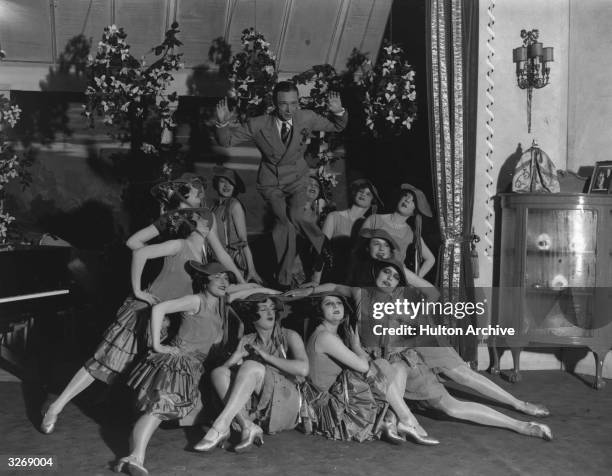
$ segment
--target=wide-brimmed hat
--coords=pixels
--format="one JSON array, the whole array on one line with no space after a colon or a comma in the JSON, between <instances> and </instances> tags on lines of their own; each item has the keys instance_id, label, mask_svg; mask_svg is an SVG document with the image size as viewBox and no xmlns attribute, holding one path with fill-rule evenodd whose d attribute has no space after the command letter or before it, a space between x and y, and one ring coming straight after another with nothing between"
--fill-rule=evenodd
<instances>
[{"instance_id":1,"label":"wide-brimmed hat","mask_svg":"<svg viewBox=\"0 0 612 476\"><path fill-rule=\"evenodd\" d=\"M265 301L269 299L273 301L277 306L277 310L279 311L283 310L285 306L285 302L281 295L277 294L272 294L261 292L257 292L245 297L235 300L234 303L260 303Z\"/></svg>"},{"instance_id":2,"label":"wide-brimmed hat","mask_svg":"<svg viewBox=\"0 0 612 476\"><path fill-rule=\"evenodd\" d=\"M374 238L383 239L387 241L392 249L393 250L399 250L399 246L395 240L386 230L379 228L364 228L359 232L359 236L368 240Z\"/></svg>"},{"instance_id":3,"label":"wide-brimmed hat","mask_svg":"<svg viewBox=\"0 0 612 476\"><path fill-rule=\"evenodd\" d=\"M378 203L379 207L384 207L384 204L380 198L377 189L373 183L369 179L362 178L354 180L350 183L349 188L353 194L354 193L363 188L369 188L372 193L374 198Z\"/></svg>"},{"instance_id":4,"label":"wide-brimmed hat","mask_svg":"<svg viewBox=\"0 0 612 476\"><path fill-rule=\"evenodd\" d=\"M398 273L400 277L398 287L405 287L407 284L405 275L404 270L404 266L398 261L393 258L388 258L390 259L372 260L371 271L372 277L375 282L376 278L376 271L388 266L394 267Z\"/></svg>"},{"instance_id":5,"label":"wide-brimmed hat","mask_svg":"<svg viewBox=\"0 0 612 476\"><path fill-rule=\"evenodd\" d=\"M220 273L223 273L234 274L226 268L220 263L216 262L212 262L204 264L198 261L194 260L189 260L187 263L187 267L190 271L202 274L208 276Z\"/></svg>"},{"instance_id":6,"label":"wide-brimmed hat","mask_svg":"<svg viewBox=\"0 0 612 476\"><path fill-rule=\"evenodd\" d=\"M215 189L217 188L218 180L222 177L229 181L234 186L235 190L235 194L245 193L245 185L241 178L235 170L222 166L216 166L212 168L213 175L212 182Z\"/></svg>"},{"instance_id":7,"label":"wide-brimmed hat","mask_svg":"<svg viewBox=\"0 0 612 476\"><path fill-rule=\"evenodd\" d=\"M308 297L314 305L318 305L317 303L327 296L331 296L339 298L342 302L345 308L345 317L348 317L348 315L352 315L354 312L353 306L350 303L346 297L337 292L331 291L322 292L314 293L309 296Z\"/></svg>"},{"instance_id":8,"label":"wide-brimmed hat","mask_svg":"<svg viewBox=\"0 0 612 476\"><path fill-rule=\"evenodd\" d=\"M167 202L170 198L172 196L176 194L180 197L182 201L186 201L184 194L180 191L181 186L189 185L195 187L200 187L205 190L206 188L206 180L203 176L190 172L182 174L179 178L163 181L155 185L151 189L151 194L157 199L163 202Z\"/></svg>"},{"instance_id":9,"label":"wide-brimmed hat","mask_svg":"<svg viewBox=\"0 0 612 476\"><path fill-rule=\"evenodd\" d=\"M165 217L170 220L189 219L193 217L193 215L198 215L202 218L211 221L210 225L212 228L212 213L209 208L203 207L184 207L171 210L163 214L162 217Z\"/></svg>"},{"instance_id":10,"label":"wide-brimmed hat","mask_svg":"<svg viewBox=\"0 0 612 476\"><path fill-rule=\"evenodd\" d=\"M431 208L425 195L421 190L407 183L405 183L400 185L400 190L405 191L410 191L414 193L416 200L415 206L419 213L423 215L428 217L432 217L433 213Z\"/></svg>"},{"instance_id":11,"label":"wide-brimmed hat","mask_svg":"<svg viewBox=\"0 0 612 476\"><path fill-rule=\"evenodd\" d=\"M237 299L232 302L232 306L236 312L237 312L241 319L245 320L245 306L248 310L250 305L262 303L269 299L274 302L276 309L276 318L277 322L283 319L287 316L289 308L286 306L285 301L281 295L275 294L270 294L261 292L257 292L243 298Z\"/></svg>"}]
</instances>

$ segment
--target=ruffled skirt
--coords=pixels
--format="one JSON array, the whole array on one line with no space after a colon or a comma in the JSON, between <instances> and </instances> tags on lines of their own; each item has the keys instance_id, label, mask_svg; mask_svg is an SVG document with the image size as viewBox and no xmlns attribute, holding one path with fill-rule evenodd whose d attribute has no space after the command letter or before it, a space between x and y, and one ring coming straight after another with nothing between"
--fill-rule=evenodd
<instances>
[{"instance_id":1,"label":"ruffled skirt","mask_svg":"<svg viewBox=\"0 0 612 476\"><path fill-rule=\"evenodd\" d=\"M171 420L182 419L201 405L201 397L199 389L200 379L204 372L204 361L207 355L197 352L187 353L176 355L150 352L147 357L138 363L130 375L127 384L136 391L136 405L138 410L154 415L163 420Z\"/></svg>"},{"instance_id":2,"label":"ruffled skirt","mask_svg":"<svg viewBox=\"0 0 612 476\"><path fill-rule=\"evenodd\" d=\"M137 357L145 353L148 347L148 326L150 315L150 307L145 303L129 297L119 310L116 319L105 332L102 341L91 358L85 363L84 367L93 377L106 383L110 383L129 369Z\"/></svg>"},{"instance_id":3,"label":"ruffled skirt","mask_svg":"<svg viewBox=\"0 0 612 476\"><path fill-rule=\"evenodd\" d=\"M318 390L308 379L302 387L303 401L301 413L305 430L311 432L325 436L331 439L347 441L353 440L361 442L372 439L376 436L375 424L387 406L385 395L393 377L393 371L388 362L382 359L378 359L370 362L370 368L365 375L349 370L344 370L338 377L335 383L327 390Z\"/></svg>"}]
</instances>

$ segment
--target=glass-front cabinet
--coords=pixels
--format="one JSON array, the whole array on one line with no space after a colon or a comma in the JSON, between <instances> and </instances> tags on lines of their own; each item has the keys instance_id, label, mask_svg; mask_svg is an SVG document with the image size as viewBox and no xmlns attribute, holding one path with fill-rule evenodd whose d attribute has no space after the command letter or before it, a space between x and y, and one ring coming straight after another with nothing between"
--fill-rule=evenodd
<instances>
[{"instance_id":1,"label":"glass-front cabinet","mask_svg":"<svg viewBox=\"0 0 612 476\"><path fill-rule=\"evenodd\" d=\"M549 345L557 347L572 346L587 346L596 354L596 388L603 386L601 375L603 360L612 343L612 195L563 194L501 194L500 198L501 212L501 226L498 270L499 282L497 324L515 329L515 335L504 339L513 352L514 368L511 379L520 380L519 366L520 352L523 347ZM495 361L493 368L498 372L499 364Z\"/></svg>"}]
</instances>

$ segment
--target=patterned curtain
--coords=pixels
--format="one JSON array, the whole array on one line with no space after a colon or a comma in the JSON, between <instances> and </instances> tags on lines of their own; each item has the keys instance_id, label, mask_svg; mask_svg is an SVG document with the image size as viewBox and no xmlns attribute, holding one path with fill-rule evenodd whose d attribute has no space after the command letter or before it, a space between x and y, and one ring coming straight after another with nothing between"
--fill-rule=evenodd
<instances>
[{"instance_id":1,"label":"patterned curtain","mask_svg":"<svg viewBox=\"0 0 612 476\"><path fill-rule=\"evenodd\" d=\"M438 259L438 283L446 299L454 302L474 299L473 292L473 273L470 256L475 165L476 105L478 50L478 0L431 0L427 3L428 35L428 98L430 122L430 142L435 192L442 243ZM456 343L463 358L467 361L476 361L477 339L470 337L459 338ZM459 321L452 319L455 325L467 325L466 319Z\"/></svg>"}]
</instances>

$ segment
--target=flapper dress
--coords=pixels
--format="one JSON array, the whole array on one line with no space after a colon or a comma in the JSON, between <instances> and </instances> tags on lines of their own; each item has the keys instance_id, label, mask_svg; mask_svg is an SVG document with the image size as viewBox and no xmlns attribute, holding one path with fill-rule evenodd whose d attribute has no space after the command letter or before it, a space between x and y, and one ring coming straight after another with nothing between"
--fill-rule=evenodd
<instances>
[{"instance_id":1,"label":"flapper dress","mask_svg":"<svg viewBox=\"0 0 612 476\"><path fill-rule=\"evenodd\" d=\"M331 439L347 441L353 440L361 442L375 438L377 423L387 406L385 395L393 377L393 370L387 361L380 359L370 361L369 369L365 374L341 367L327 355L316 351L316 340L323 331L319 327L311 336L306 347L310 365L310 373L302 388L304 402L301 413L306 431L311 431Z\"/></svg>"}]
</instances>

